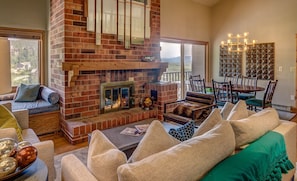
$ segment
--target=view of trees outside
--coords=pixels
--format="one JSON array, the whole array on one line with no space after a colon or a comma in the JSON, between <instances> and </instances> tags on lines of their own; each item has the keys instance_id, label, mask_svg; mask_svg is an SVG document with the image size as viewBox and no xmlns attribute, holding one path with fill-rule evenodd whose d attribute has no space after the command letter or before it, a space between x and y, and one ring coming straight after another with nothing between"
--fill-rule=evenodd
<instances>
[{"instance_id":1,"label":"view of trees outside","mask_svg":"<svg viewBox=\"0 0 297 181\"><path fill-rule=\"evenodd\" d=\"M39 44L38 40L18 39L9 39L10 41L11 63L11 76L12 86L17 86L21 83L28 84L34 84L39 83Z\"/></svg>"}]
</instances>

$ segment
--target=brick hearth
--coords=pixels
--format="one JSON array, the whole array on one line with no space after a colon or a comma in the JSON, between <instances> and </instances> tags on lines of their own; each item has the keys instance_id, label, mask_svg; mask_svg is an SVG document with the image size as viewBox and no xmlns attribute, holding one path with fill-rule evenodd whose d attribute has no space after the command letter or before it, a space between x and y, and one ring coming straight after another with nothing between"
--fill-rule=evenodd
<instances>
[{"instance_id":1,"label":"brick hearth","mask_svg":"<svg viewBox=\"0 0 297 181\"><path fill-rule=\"evenodd\" d=\"M71 120L65 121L65 125L64 125L66 128L64 132L67 139L70 143L74 144L79 143L83 141L87 141L88 139L88 133L91 133L92 131L97 129L102 130L111 128L139 121L146 119L152 118L156 118L157 116L157 110L156 108L152 110L144 110L141 108L134 108L127 110L123 110L116 112L114 112L103 114L97 117L78 119L80 120Z\"/></svg>"}]
</instances>

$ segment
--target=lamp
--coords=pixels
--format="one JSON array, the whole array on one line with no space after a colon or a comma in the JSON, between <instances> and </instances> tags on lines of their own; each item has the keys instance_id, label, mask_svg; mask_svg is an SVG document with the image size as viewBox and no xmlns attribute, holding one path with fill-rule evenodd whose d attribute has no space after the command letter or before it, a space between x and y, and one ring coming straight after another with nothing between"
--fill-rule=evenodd
<instances>
[{"instance_id":1,"label":"lamp","mask_svg":"<svg viewBox=\"0 0 297 181\"><path fill-rule=\"evenodd\" d=\"M228 39L225 43L225 41L221 41L221 47L227 46L228 48L228 52L243 52L247 50L248 49L248 45L252 45L254 46L256 42L256 40L252 40L252 42L249 42L248 39L248 32L243 32L245 33L241 34L234 35L231 33L228 34Z\"/></svg>"},{"instance_id":2,"label":"lamp","mask_svg":"<svg viewBox=\"0 0 297 181\"><path fill-rule=\"evenodd\" d=\"M11 74L10 57L10 40L9 42L8 38L4 38L0 37L0 76L0 94L3 94L11 92Z\"/></svg>"}]
</instances>

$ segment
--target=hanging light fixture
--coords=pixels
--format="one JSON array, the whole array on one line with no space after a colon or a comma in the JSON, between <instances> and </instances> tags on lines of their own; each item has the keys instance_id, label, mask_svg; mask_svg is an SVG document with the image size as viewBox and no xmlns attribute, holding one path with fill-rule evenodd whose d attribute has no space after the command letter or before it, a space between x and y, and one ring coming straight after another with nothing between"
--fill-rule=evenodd
<instances>
[{"instance_id":1,"label":"hanging light fixture","mask_svg":"<svg viewBox=\"0 0 297 181\"><path fill-rule=\"evenodd\" d=\"M221 47L226 47L228 48L228 52L243 52L247 50L249 45L255 46L256 40L252 40L252 42L249 42L248 35L250 34L247 32L242 33L244 34L238 34L234 35L231 33L228 34L228 37L227 41L221 41Z\"/></svg>"},{"instance_id":2,"label":"hanging light fixture","mask_svg":"<svg viewBox=\"0 0 297 181\"><path fill-rule=\"evenodd\" d=\"M4 38L0 37L0 76L1 77L0 82L0 94L3 94L11 92L11 75L10 56L10 41L6 38Z\"/></svg>"}]
</instances>

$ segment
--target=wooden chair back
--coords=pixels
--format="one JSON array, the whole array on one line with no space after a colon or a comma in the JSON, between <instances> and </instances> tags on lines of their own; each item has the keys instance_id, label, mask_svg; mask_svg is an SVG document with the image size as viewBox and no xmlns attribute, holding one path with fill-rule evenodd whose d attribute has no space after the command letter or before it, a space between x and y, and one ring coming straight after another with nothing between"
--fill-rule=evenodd
<instances>
[{"instance_id":1,"label":"wooden chair back","mask_svg":"<svg viewBox=\"0 0 297 181\"><path fill-rule=\"evenodd\" d=\"M256 88L257 86L257 82L258 78L257 77L253 77L241 76L241 85L244 86L251 86ZM256 90L255 92L251 92L255 97L256 95Z\"/></svg>"},{"instance_id":2,"label":"wooden chair back","mask_svg":"<svg viewBox=\"0 0 297 181\"><path fill-rule=\"evenodd\" d=\"M268 107L271 106L273 97L275 90L278 80L274 80L276 81L269 81L268 85L267 86L264 94L262 108Z\"/></svg>"},{"instance_id":3,"label":"wooden chair back","mask_svg":"<svg viewBox=\"0 0 297 181\"><path fill-rule=\"evenodd\" d=\"M234 102L234 96L233 94L231 81L227 82L220 82L212 80L213 88L214 97L216 105L218 106L222 106L227 102L235 103Z\"/></svg>"},{"instance_id":4,"label":"wooden chair back","mask_svg":"<svg viewBox=\"0 0 297 181\"><path fill-rule=\"evenodd\" d=\"M237 85L239 82L238 83L240 75L229 76L225 75L224 78L224 82L229 82L230 80L231 84Z\"/></svg>"},{"instance_id":5,"label":"wooden chair back","mask_svg":"<svg viewBox=\"0 0 297 181\"><path fill-rule=\"evenodd\" d=\"M189 78L190 85L191 89L191 91L196 92L202 93L204 94L206 93L205 84L205 80L203 79L201 79L200 75L191 75Z\"/></svg>"}]
</instances>

